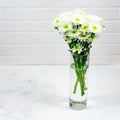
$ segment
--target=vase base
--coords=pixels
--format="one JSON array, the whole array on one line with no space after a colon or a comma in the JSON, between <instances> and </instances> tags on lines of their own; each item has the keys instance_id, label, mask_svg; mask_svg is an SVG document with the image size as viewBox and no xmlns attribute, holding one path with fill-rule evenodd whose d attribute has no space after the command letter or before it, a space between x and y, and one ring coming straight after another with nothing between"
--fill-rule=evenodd
<instances>
[{"instance_id":1,"label":"vase base","mask_svg":"<svg viewBox=\"0 0 120 120\"><path fill-rule=\"evenodd\" d=\"M76 101L69 99L69 104L72 109L77 110L81 110L86 108L86 100L82 101Z\"/></svg>"}]
</instances>

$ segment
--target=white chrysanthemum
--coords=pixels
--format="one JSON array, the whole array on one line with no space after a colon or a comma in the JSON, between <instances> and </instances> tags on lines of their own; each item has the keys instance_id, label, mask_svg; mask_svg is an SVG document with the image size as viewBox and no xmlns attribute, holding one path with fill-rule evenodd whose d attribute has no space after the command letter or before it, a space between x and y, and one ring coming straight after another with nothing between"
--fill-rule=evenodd
<instances>
[{"instance_id":1,"label":"white chrysanthemum","mask_svg":"<svg viewBox=\"0 0 120 120\"><path fill-rule=\"evenodd\" d=\"M67 12L63 13L54 20L54 28L58 30L60 34L66 37L66 36L70 36L72 38L77 38L81 40L82 39L86 39L90 38L89 35L89 34L94 33L96 35L97 35L102 31L105 26L104 23L100 17L93 15L89 15L84 12L80 10L78 10L71 12ZM85 35L87 32L87 36ZM70 42L72 41L67 41Z\"/></svg>"},{"instance_id":2,"label":"white chrysanthemum","mask_svg":"<svg viewBox=\"0 0 120 120\"><path fill-rule=\"evenodd\" d=\"M67 22L67 23L71 21L71 19L72 13L70 12L65 12L67 13L62 13L59 17L61 20L61 22Z\"/></svg>"},{"instance_id":3,"label":"white chrysanthemum","mask_svg":"<svg viewBox=\"0 0 120 120\"><path fill-rule=\"evenodd\" d=\"M87 17L88 23L94 22L95 23L101 23L102 22L102 18L99 17L94 15L88 15Z\"/></svg>"},{"instance_id":4,"label":"white chrysanthemum","mask_svg":"<svg viewBox=\"0 0 120 120\"><path fill-rule=\"evenodd\" d=\"M80 31L85 32L87 32L89 28L89 25L87 24L85 24L81 26Z\"/></svg>"},{"instance_id":5,"label":"white chrysanthemum","mask_svg":"<svg viewBox=\"0 0 120 120\"><path fill-rule=\"evenodd\" d=\"M77 25L81 24L84 24L86 22L85 17L78 15L73 15L73 16L72 20L73 24L79 24Z\"/></svg>"},{"instance_id":6,"label":"white chrysanthemum","mask_svg":"<svg viewBox=\"0 0 120 120\"><path fill-rule=\"evenodd\" d=\"M72 37L73 38L77 38L79 34L79 31L76 29L72 29L71 31L70 29L68 36Z\"/></svg>"},{"instance_id":7,"label":"white chrysanthemum","mask_svg":"<svg viewBox=\"0 0 120 120\"><path fill-rule=\"evenodd\" d=\"M78 35L78 39L82 40L81 39L83 40L88 38L89 36L89 34L87 33L81 33Z\"/></svg>"},{"instance_id":8,"label":"white chrysanthemum","mask_svg":"<svg viewBox=\"0 0 120 120\"><path fill-rule=\"evenodd\" d=\"M60 27L60 32L64 32L68 31L72 29L72 27L71 23L63 23Z\"/></svg>"},{"instance_id":9,"label":"white chrysanthemum","mask_svg":"<svg viewBox=\"0 0 120 120\"><path fill-rule=\"evenodd\" d=\"M66 13L62 13L60 16L60 18L64 21L70 21L72 14L71 12L64 12Z\"/></svg>"},{"instance_id":10,"label":"white chrysanthemum","mask_svg":"<svg viewBox=\"0 0 120 120\"><path fill-rule=\"evenodd\" d=\"M60 25L61 21L61 19L60 18L56 18L54 21L53 25L55 26L53 27L58 27Z\"/></svg>"},{"instance_id":11,"label":"white chrysanthemum","mask_svg":"<svg viewBox=\"0 0 120 120\"><path fill-rule=\"evenodd\" d=\"M81 53L82 49L80 45L79 44L75 45L72 49L72 52L75 53L76 52Z\"/></svg>"},{"instance_id":12,"label":"white chrysanthemum","mask_svg":"<svg viewBox=\"0 0 120 120\"><path fill-rule=\"evenodd\" d=\"M102 30L102 29L101 25L92 23L92 25L91 23L89 28L90 32L96 33L100 33Z\"/></svg>"},{"instance_id":13,"label":"white chrysanthemum","mask_svg":"<svg viewBox=\"0 0 120 120\"><path fill-rule=\"evenodd\" d=\"M85 12L81 10L75 10L75 13L79 15L85 15Z\"/></svg>"}]
</instances>

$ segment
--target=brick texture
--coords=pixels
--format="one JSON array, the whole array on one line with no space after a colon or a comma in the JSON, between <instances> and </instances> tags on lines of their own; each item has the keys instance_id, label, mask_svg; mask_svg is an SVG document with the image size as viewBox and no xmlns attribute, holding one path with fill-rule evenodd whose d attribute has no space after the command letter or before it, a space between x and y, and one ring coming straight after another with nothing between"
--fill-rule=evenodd
<instances>
[{"instance_id":1,"label":"brick texture","mask_svg":"<svg viewBox=\"0 0 120 120\"><path fill-rule=\"evenodd\" d=\"M107 27L105 31L100 38L93 42L93 47L91 51L91 59L90 63L97 65L111 65L120 64L120 0L58 0L4 0L0 0L0 64L70 64L70 56L67 50L67 46L62 38L57 32L52 29L52 24L53 20L56 16L62 12L70 11L76 9L81 9L91 14L94 14L100 16L106 21Z\"/></svg>"}]
</instances>

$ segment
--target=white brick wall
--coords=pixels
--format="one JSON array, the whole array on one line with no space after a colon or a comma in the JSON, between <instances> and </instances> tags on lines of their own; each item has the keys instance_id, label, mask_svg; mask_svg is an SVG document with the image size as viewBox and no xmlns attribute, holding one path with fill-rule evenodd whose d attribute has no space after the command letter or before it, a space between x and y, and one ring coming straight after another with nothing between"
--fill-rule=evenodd
<instances>
[{"instance_id":1,"label":"white brick wall","mask_svg":"<svg viewBox=\"0 0 120 120\"><path fill-rule=\"evenodd\" d=\"M56 16L62 12L67 11L73 10L77 8L84 10L87 12L95 14L103 17L108 25L105 32L102 37L95 41L93 47L91 51L91 64L106 64L104 65L113 64L120 64L120 0L0 0L0 64L70 64L70 59L69 54L67 50L67 46L64 41L59 34L51 29L51 25L54 18Z\"/></svg>"}]
</instances>

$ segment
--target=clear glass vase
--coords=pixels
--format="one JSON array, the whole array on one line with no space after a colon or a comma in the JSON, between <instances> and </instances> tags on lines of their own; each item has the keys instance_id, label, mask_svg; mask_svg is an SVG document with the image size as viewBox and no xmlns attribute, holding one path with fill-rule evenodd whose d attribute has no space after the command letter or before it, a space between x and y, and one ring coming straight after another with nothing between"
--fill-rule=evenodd
<instances>
[{"instance_id":1,"label":"clear glass vase","mask_svg":"<svg viewBox=\"0 0 120 120\"><path fill-rule=\"evenodd\" d=\"M81 110L86 108L87 100L87 81L88 75L89 59L89 55L79 55L81 56L77 57L79 59L77 59L72 56L72 62L70 68L70 87L69 91L70 89L69 100L69 104L72 109Z\"/></svg>"}]
</instances>

